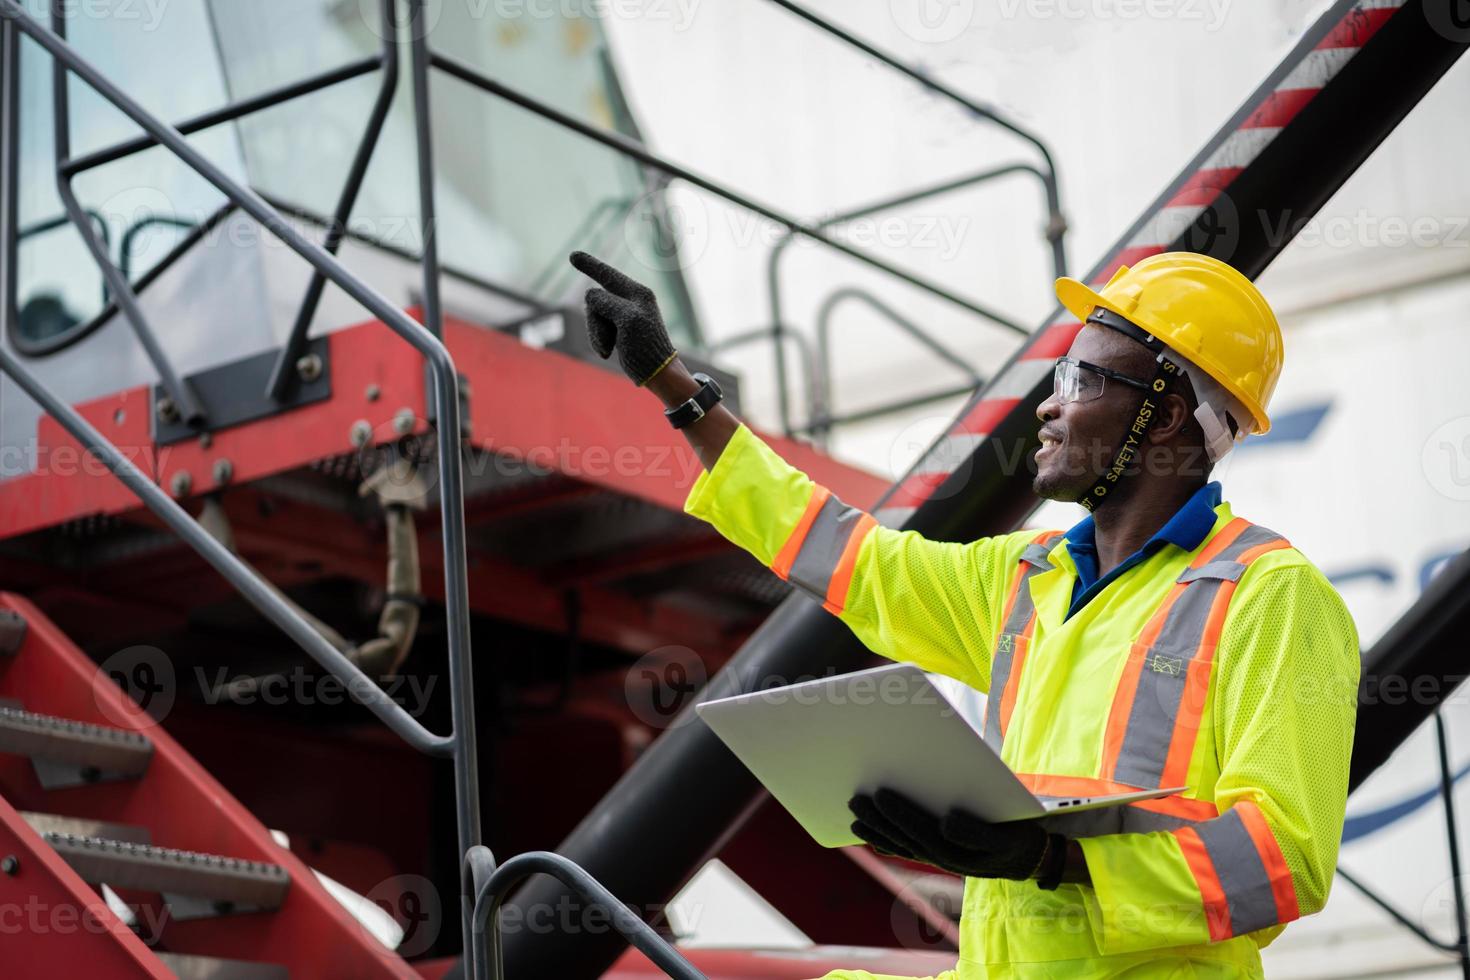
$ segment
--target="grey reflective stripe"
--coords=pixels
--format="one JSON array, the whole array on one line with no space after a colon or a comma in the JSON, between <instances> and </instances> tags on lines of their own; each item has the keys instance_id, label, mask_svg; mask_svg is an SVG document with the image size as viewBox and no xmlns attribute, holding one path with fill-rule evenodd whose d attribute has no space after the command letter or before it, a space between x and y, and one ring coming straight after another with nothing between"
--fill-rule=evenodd
<instances>
[{"instance_id":1,"label":"grey reflective stripe","mask_svg":"<svg viewBox=\"0 0 1470 980\"><path fill-rule=\"evenodd\" d=\"M1228 904L1232 935L1237 936L1276 924L1278 915L1273 889L1261 855L1237 811L1233 808L1220 817L1198 824L1196 830L1210 858Z\"/></svg>"},{"instance_id":2,"label":"grey reflective stripe","mask_svg":"<svg viewBox=\"0 0 1470 980\"><path fill-rule=\"evenodd\" d=\"M1209 562L1194 571L1200 573L1187 579L1182 574L1178 580L1186 586L1169 608L1159 633L1144 657L1143 667L1138 676L1123 740L1112 779L1144 788L1162 787L1163 772L1177 725L1190 665L1199 652L1210 615L1224 582L1238 580L1239 574L1204 574L1221 566L1244 568L1236 559L1252 548L1281 538L1267 528L1251 525Z\"/></svg>"},{"instance_id":3,"label":"grey reflective stripe","mask_svg":"<svg viewBox=\"0 0 1470 980\"><path fill-rule=\"evenodd\" d=\"M1197 568L1187 568L1176 581L1182 584L1201 579L1219 579L1233 581L1237 581L1247 567L1239 562L1213 561Z\"/></svg>"},{"instance_id":4,"label":"grey reflective stripe","mask_svg":"<svg viewBox=\"0 0 1470 980\"><path fill-rule=\"evenodd\" d=\"M811 525L791 566L789 581L821 599L826 599L830 582L853 530L864 514L862 510L847 506L834 494L830 494L823 503Z\"/></svg>"},{"instance_id":5,"label":"grey reflective stripe","mask_svg":"<svg viewBox=\"0 0 1470 980\"><path fill-rule=\"evenodd\" d=\"M1015 643L1033 618L1035 610L1029 586L1030 577L1055 567L1045 557L1050 549L1047 545L1033 542L1022 553L1021 581L1017 588L1015 601L1000 631L992 660L991 676L983 737L998 754L1002 748L1003 738L1000 728L1000 700L1010 677Z\"/></svg>"},{"instance_id":6,"label":"grey reflective stripe","mask_svg":"<svg viewBox=\"0 0 1470 980\"><path fill-rule=\"evenodd\" d=\"M1039 823L1050 832L1060 833L1073 838L1091 837L1122 833L1145 833L1155 831L1171 831L1188 826L1197 826L1202 822L1190 818L1156 812L1129 805L1124 805L1072 812L1060 811L1040 819ZM1037 794L1043 800L1064 799Z\"/></svg>"},{"instance_id":7,"label":"grey reflective stripe","mask_svg":"<svg viewBox=\"0 0 1470 980\"><path fill-rule=\"evenodd\" d=\"M1020 560L1030 564L1042 570L1051 570L1054 566L1049 557L1051 546L1034 542L1027 545L1022 554Z\"/></svg>"}]
</instances>

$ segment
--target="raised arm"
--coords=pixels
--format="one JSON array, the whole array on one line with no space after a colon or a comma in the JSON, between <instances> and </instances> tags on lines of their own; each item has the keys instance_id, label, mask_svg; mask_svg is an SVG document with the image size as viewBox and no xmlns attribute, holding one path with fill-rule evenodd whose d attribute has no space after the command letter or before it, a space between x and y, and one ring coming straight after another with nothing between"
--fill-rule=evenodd
<instances>
[{"instance_id":1,"label":"raised arm","mask_svg":"<svg viewBox=\"0 0 1470 980\"><path fill-rule=\"evenodd\" d=\"M941 542L882 526L869 514L846 503L788 463L721 404L682 430L705 468L690 491L684 507L838 616L875 653L957 678L983 691L989 687L991 653L1002 603L1021 553L1035 531L965 543ZM586 295L590 343L603 358L616 351L627 375L671 407L685 402L699 388L671 345L651 289L580 251L571 257L572 265L601 284Z\"/></svg>"},{"instance_id":2,"label":"raised arm","mask_svg":"<svg viewBox=\"0 0 1470 980\"><path fill-rule=\"evenodd\" d=\"M650 288L585 252L575 252L569 257L572 265L602 286L586 293L586 310L590 340L597 353L606 359L616 350L623 369L636 384L646 387L670 409L690 399L700 387L673 347L658 309L656 297ZM699 419L680 430L695 451L706 471L711 469L738 428L740 420L721 402Z\"/></svg>"}]
</instances>

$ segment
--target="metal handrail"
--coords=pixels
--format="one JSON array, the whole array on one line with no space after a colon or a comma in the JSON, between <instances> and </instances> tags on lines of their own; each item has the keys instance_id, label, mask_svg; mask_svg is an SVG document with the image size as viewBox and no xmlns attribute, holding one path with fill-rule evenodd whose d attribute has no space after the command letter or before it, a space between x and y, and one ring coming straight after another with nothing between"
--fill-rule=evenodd
<instances>
[{"instance_id":1,"label":"metal handrail","mask_svg":"<svg viewBox=\"0 0 1470 980\"><path fill-rule=\"evenodd\" d=\"M443 274L466 283L484 291L524 306L535 315L555 312L556 307L546 303L535 296L452 265L441 263L440 268ZM423 260L423 255L381 238L348 227L343 234L345 238L408 261L420 264ZM284 215L327 228L332 224L332 218L287 201L275 195L257 188L256 190L266 202Z\"/></svg>"},{"instance_id":2,"label":"metal handrail","mask_svg":"<svg viewBox=\"0 0 1470 980\"><path fill-rule=\"evenodd\" d=\"M971 312L1024 333L1024 328L979 302L962 296L916 273L908 271L826 234L819 228L742 194L723 184L651 152L641 144L626 137L599 129L483 74L475 69L443 54L430 54L430 64L465 83L493 95L630 157L674 179L682 180L783 226L798 235L808 238L900 280L916 286Z\"/></svg>"},{"instance_id":3,"label":"metal handrail","mask_svg":"<svg viewBox=\"0 0 1470 980\"><path fill-rule=\"evenodd\" d=\"M786 332L780 335L780 340L792 342L799 353L807 384L809 418L815 418L824 414L830 405L824 379L819 369L809 339L802 334L794 332ZM765 326L731 335L705 347L706 352L713 354L767 339L775 339L777 335L773 327Z\"/></svg>"},{"instance_id":4,"label":"metal handrail","mask_svg":"<svg viewBox=\"0 0 1470 980\"><path fill-rule=\"evenodd\" d=\"M1050 219L1047 238L1052 242L1054 264L1059 270L1066 267L1064 243L1065 222L1061 212L1059 183L1055 163L1049 149L1040 137L1004 116L994 107L981 104L939 81L930 74L914 67L850 33L791 0L768 0L838 39L911 79L929 91L950 100L973 115L999 126L1034 146L1043 160L1045 171L1040 174L1046 189Z\"/></svg>"},{"instance_id":5,"label":"metal handrail","mask_svg":"<svg viewBox=\"0 0 1470 980\"><path fill-rule=\"evenodd\" d=\"M1017 173L1034 174L1047 188L1050 213L1047 235L1053 240L1054 273L1058 278L1066 274L1065 257L1059 245L1066 228L1055 197L1055 184L1039 169L1029 164L1018 163L985 169L967 176L912 190L828 216L819 222L819 227L827 228ZM782 260L795 239L787 232L773 245L767 261L767 286L773 333L778 338L787 332L780 275ZM774 344L775 368L778 380L778 404L782 428L788 436L796 434L790 423L789 402L786 392L784 353L778 341ZM1025 335L1030 331L1007 321L1005 325Z\"/></svg>"},{"instance_id":6,"label":"metal handrail","mask_svg":"<svg viewBox=\"0 0 1470 980\"><path fill-rule=\"evenodd\" d=\"M429 754L453 759L459 853L466 854L480 842L480 820L471 664L458 374L444 343L344 267L336 258L304 237L255 192L238 184L189 144L178 130L154 117L69 46L61 34L38 24L16 0L0 0L0 20L26 34L53 57L64 89L67 71L78 77L386 325L425 357L435 398L439 481L442 515L452 728L448 735L432 734L314 629L255 572L209 534L84 418L47 389L0 345L0 366L83 446L96 453L130 490L260 611L326 669L345 682L355 698L409 744ZM462 909L464 936L471 936L471 908ZM473 944L466 942L466 955L475 963ZM11 141L15 134L7 129L2 138ZM0 308L0 317L9 318L9 308ZM8 234L2 247L12 250Z\"/></svg>"},{"instance_id":7,"label":"metal handrail","mask_svg":"<svg viewBox=\"0 0 1470 980\"><path fill-rule=\"evenodd\" d=\"M656 966L676 980L704 980L708 979L634 912L580 866L566 858L551 852L535 851L513 857L485 876L485 868L493 866L493 858L472 851L467 860L466 877L481 878L474 893L473 920L474 935L485 939L487 954L477 961L471 975L477 980L503 980L502 953L498 917L500 909L511 888L531 876L542 874L554 877L578 894L592 908L606 911L613 927Z\"/></svg>"},{"instance_id":8,"label":"metal handrail","mask_svg":"<svg viewBox=\"0 0 1470 980\"><path fill-rule=\"evenodd\" d=\"M825 439L834 424L869 419L974 390L982 384L984 379L965 359L876 296L861 287L850 286L837 289L822 303L817 316L816 354L827 411L831 410L835 402L835 387L832 370L831 330L834 313L844 302L859 302L868 306L917 340L942 360L956 367L970 379L968 385L957 389L949 389L863 410L854 417L838 417L825 413L813 419L806 431Z\"/></svg>"}]
</instances>

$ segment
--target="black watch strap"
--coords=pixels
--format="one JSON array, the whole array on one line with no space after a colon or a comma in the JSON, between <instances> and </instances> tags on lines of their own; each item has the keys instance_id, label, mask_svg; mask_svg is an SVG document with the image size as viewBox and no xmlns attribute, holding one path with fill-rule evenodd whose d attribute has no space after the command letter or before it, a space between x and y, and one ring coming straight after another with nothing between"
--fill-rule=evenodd
<instances>
[{"instance_id":1,"label":"black watch strap","mask_svg":"<svg viewBox=\"0 0 1470 980\"><path fill-rule=\"evenodd\" d=\"M702 385L693 396L682 404L666 410L665 415L674 429L681 429L703 417L706 413L722 400L723 394L717 382L705 372L695 372L692 377Z\"/></svg>"}]
</instances>

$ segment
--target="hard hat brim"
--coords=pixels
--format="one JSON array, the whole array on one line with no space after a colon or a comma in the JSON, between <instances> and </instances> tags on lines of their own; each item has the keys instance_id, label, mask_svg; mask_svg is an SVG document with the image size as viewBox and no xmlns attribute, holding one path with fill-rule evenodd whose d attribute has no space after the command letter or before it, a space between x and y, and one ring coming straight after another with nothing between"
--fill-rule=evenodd
<instances>
[{"instance_id":1,"label":"hard hat brim","mask_svg":"<svg viewBox=\"0 0 1470 980\"><path fill-rule=\"evenodd\" d=\"M1101 307L1133 322L1137 322L1132 312L1109 300L1098 291L1077 279L1063 276L1055 281L1055 291L1058 299L1067 310L1084 324L1094 309ZM1245 396L1233 382L1218 377L1214 379L1240 401L1243 408L1250 413L1255 423L1254 435L1264 435L1271 427L1269 416L1264 411L1254 407L1252 400ZM1151 323L1138 323L1141 328L1153 332Z\"/></svg>"},{"instance_id":2,"label":"hard hat brim","mask_svg":"<svg viewBox=\"0 0 1470 980\"><path fill-rule=\"evenodd\" d=\"M1108 310L1126 319L1130 318L1129 313L1107 299L1100 293L1079 280L1069 277L1063 277L1056 280L1055 289L1057 297L1064 307L1081 322L1085 323L1092 311L1098 307Z\"/></svg>"}]
</instances>

